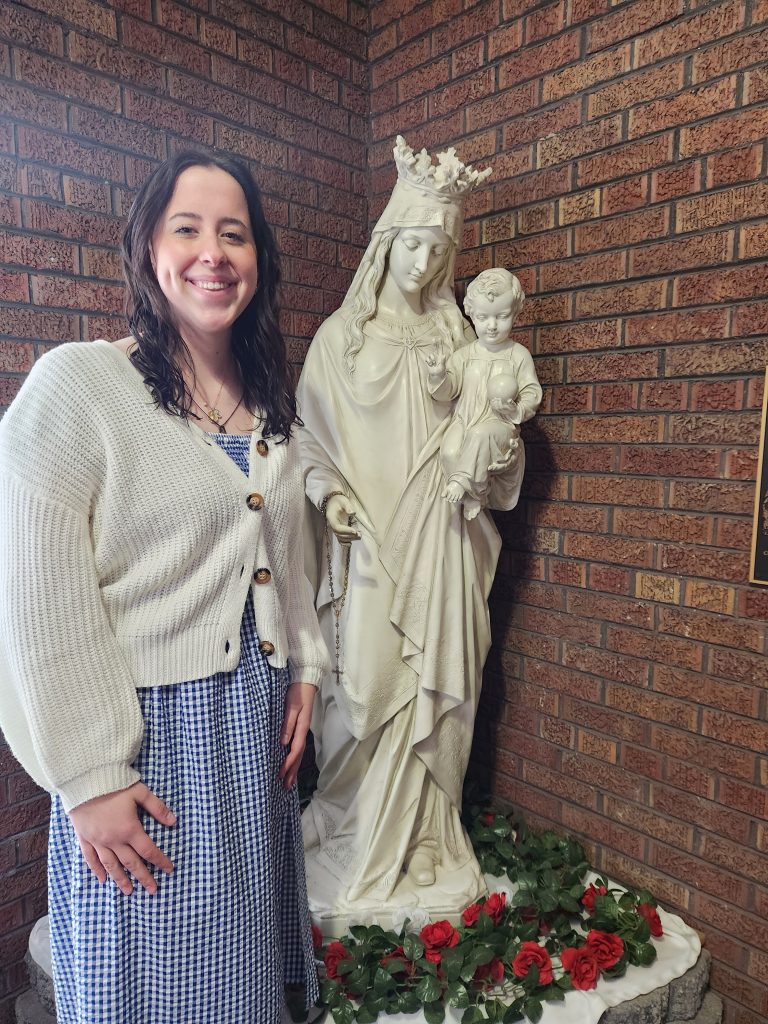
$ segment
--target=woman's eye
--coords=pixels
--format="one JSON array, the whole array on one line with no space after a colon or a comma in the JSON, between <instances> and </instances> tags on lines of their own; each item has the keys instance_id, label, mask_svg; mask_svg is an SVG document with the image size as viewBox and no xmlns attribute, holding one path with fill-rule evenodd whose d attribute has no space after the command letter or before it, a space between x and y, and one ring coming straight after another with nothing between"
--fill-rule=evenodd
<instances>
[{"instance_id":1,"label":"woman's eye","mask_svg":"<svg viewBox=\"0 0 768 1024\"><path fill-rule=\"evenodd\" d=\"M233 231L231 232L225 232L223 236L228 240L232 242L240 243L244 242L244 237L238 232Z\"/></svg>"},{"instance_id":2,"label":"woman's eye","mask_svg":"<svg viewBox=\"0 0 768 1024\"><path fill-rule=\"evenodd\" d=\"M194 228L189 225L182 225L175 229L175 233L181 235L188 235L194 233Z\"/></svg>"}]
</instances>

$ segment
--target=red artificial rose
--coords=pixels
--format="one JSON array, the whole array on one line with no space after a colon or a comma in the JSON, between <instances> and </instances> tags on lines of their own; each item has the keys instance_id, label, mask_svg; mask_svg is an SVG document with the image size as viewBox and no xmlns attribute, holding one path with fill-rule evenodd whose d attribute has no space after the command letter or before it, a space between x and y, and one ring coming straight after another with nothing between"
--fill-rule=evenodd
<instances>
[{"instance_id":1,"label":"red artificial rose","mask_svg":"<svg viewBox=\"0 0 768 1024\"><path fill-rule=\"evenodd\" d=\"M606 887L601 885L598 889L591 882L584 892L581 898L581 903L590 915L594 913L596 897L599 895L606 895L607 891Z\"/></svg>"},{"instance_id":2,"label":"red artificial rose","mask_svg":"<svg viewBox=\"0 0 768 1024\"><path fill-rule=\"evenodd\" d=\"M495 958L488 963L478 966L473 977L473 982L480 984L497 985L504 979L504 965L500 959Z\"/></svg>"},{"instance_id":3,"label":"red artificial rose","mask_svg":"<svg viewBox=\"0 0 768 1024\"><path fill-rule=\"evenodd\" d=\"M601 970L605 970L614 966L621 958L624 952L624 942L618 935L592 929L587 935L587 946L593 953Z\"/></svg>"},{"instance_id":4,"label":"red artificial rose","mask_svg":"<svg viewBox=\"0 0 768 1024\"><path fill-rule=\"evenodd\" d=\"M313 948L317 950L321 948L323 944L323 937L321 929L316 924L312 923L311 926L311 932Z\"/></svg>"},{"instance_id":5,"label":"red artificial rose","mask_svg":"<svg viewBox=\"0 0 768 1024\"><path fill-rule=\"evenodd\" d=\"M479 903L473 903L462 912L462 922L467 926L474 926L477 922L482 908Z\"/></svg>"},{"instance_id":6,"label":"red artificial rose","mask_svg":"<svg viewBox=\"0 0 768 1024\"><path fill-rule=\"evenodd\" d=\"M521 947L511 964L513 972L518 979L526 977L531 966L536 965L539 970L539 983L544 985L550 984L553 980L553 974L551 958L547 950L535 941L527 941L522 943Z\"/></svg>"},{"instance_id":7,"label":"red artificial rose","mask_svg":"<svg viewBox=\"0 0 768 1024\"><path fill-rule=\"evenodd\" d=\"M428 961L439 964L441 960L441 949L457 945L460 939L460 934L446 919L425 926L420 933L420 937L425 946L425 957Z\"/></svg>"},{"instance_id":8,"label":"red artificial rose","mask_svg":"<svg viewBox=\"0 0 768 1024\"><path fill-rule=\"evenodd\" d=\"M659 937L663 935L663 927L656 907L651 904L645 903L637 906L637 912L649 923L652 937Z\"/></svg>"},{"instance_id":9,"label":"red artificial rose","mask_svg":"<svg viewBox=\"0 0 768 1024\"><path fill-rule=\"evenodd\" d=\"M482 909L492 920L496 926L500 923L506 903L506 894L502 892L495 892L489 896L483 905Z\"/></svg>"},{"instance_id":10,"label":"red artificial rose","mask_svg":"<svg viewBox=\"0 0 768 1024\"><path fill-rule=\"evenodd\" d=\"M338 979L337 967L340 961L348 959L352 959L350 952L338 941L333 941L329 945L326 951L324 961L325 962L326 974L329 979Z\"/></svg>"},{"instance_id":11,"label":"red artificial rose","mask_svg":"<svg viewBox=\"0 0 768 1024\"><path fill-rule=\"evenodd\" d=\"M600 971L595 955L589 947L585 946L580 948L567 948L562 950L560 958L563 967L571 976L573 988L579 990L588 990L596 987Z\"/></svg>"},{"instance_id":12,"label":"red artificial rose","mask_svg":"<svg viewBox=\"0 0 768 1024\"><path fill-rule=\"evenodd\" d=\"M492 824L495 819L495 815L487 811L483 816L483 820L484 824L488 826L488 825Z\"/></svg>"}]
</instances>

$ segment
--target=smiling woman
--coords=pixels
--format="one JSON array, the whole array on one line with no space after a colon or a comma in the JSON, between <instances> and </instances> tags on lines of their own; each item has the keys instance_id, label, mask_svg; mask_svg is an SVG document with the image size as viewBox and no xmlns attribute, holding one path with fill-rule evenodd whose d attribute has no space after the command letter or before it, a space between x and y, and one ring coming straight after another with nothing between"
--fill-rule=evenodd
<instances>
[{"instance_id":1,"label":"smiling woman","mask_svg":"<svg viewBox=\"0 0 768 1024\"><path fill-rule=\"evenodd\" d=\"M179 176L170 202L153 235L151 249L153 266L158 283L167 300L177 326L187 342L199 345L226 343L233 324L255 294L258 278L257 255L245 197L241 187L229 174L217 167L193 166Z\"/></svg>"},{"instance_id":2,"label":"smiling woman","mask_svg":"<svg viewBox=\"0 0 768 1024\"><path fill-rule=\"evenodd\" d=\"M304 748L315 691L328 662L303 576L301 471L293 432L296 414L277 311L278 258L256 187L245 166L217 155L183 153L160 166L138 194L123 237L132 334L118 343L63 344L39 360L0 426L0 642L2 726L21 762L53 794L49 851L49 909L58 1024L156 1024L164 1020L279 1024L285 983L305 983L309 1002L318 992L307 910L295 779Z\"/></svg>"}]
</instances>

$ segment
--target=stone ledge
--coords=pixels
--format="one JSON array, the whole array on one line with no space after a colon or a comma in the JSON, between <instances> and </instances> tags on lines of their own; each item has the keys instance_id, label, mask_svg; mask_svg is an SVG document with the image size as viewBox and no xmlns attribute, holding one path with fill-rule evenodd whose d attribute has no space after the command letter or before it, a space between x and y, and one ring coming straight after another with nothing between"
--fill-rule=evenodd
<instances>
[{"instance_id":1,"label":"stone ledge","mask_svg":"<svg viewBox=\"0 0 768 1024\"><path fill-rule=\"evenodd\" d=\"M723 1006L722 1001L719 996L712 992L707 992L703 1000L700 1008L695 1017L688 1020L681 1019L677 1020L670 1019L667 1024L721 1024L723 1015Z\"/></svg>"},{"instance_id":2,"label":"stone ledge","mask_svg":"<svg viewBox=\"0 0 768 1024\"><path fill-rule=\"evenodd\" d=\"M16 1024L56 1024L56 1018L48 1012L35 992L29 989L16 999L15 1009Z\"/></svg>"},{"instance_id":3,"label":"stone ledge","mask_svg":"<svg viewBox=\"0 0 768 1024\"><path fill-rule=\"evenodd\" d=\"M600 1019L599 1024L718 1024L722 1016L722 1005L716 997L709 1001L705 1015L701 1020L708 984L711 961L711 953L703 948L697 962L683 974L666 985L607 1010Z\"/></svg>"}]
</instances>

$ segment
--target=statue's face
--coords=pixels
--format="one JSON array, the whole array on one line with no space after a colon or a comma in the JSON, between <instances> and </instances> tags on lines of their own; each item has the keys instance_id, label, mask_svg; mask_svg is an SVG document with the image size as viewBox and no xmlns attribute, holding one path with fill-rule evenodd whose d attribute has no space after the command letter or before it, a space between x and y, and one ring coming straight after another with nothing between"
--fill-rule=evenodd
<instances>
[{"instance_id":1,"label":"statue's face","mask_svg":"<svg viewBox=\"0 0 768 1024\"><path fill-rule=\"evenodd\" d=\"M480 294L472 298L470 316L479 342L487 347L500 345L508 340L513 325L516 298L515 293L510 289L501 294L490 297Z\"/></svg>"},{"instance_id":2,"label":"statue's face","mask_svg":"<svg viewBox=\"0 0 768 1024\"><path fill-rule=\"evenodd\" d=\"M403 295L418 294L436 275L442 269L451 240L442 229L435 227L402 228L393 241L389 255L388 272Z\"/></svg>"}]
</instances>

